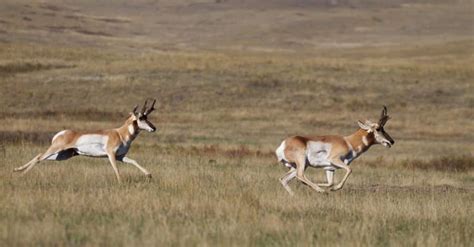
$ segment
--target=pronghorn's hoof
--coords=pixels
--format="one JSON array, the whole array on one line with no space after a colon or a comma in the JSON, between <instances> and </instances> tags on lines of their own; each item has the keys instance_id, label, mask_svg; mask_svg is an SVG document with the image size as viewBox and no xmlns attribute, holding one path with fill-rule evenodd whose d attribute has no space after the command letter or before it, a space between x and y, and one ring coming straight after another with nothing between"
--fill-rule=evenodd
<instances>
[{"instance_id":1,"label":"pronghorn's hoof","mask_svg":"<svg viewBox=\"0 0 474 247\"><path fill-rule=\"evenodd\" d=\"M333 191L337 191L341 189L343 187L335 186L337 187L333 187L329 190Z\"/></svg>"},{"instance_id":2,"label":"pronghorn's hoof","mask_svg":"<svg viewBox=\"0 0 474 247\"><path fill-rule=\"evenodd\" d=\"M25 170L25 168L17 167L18 168L14 168L13 171L14 172L20 172Z\"/></svg>"},{"instance_id":3,"label":"pronghorn's hoof","mask_svg":"<svg viewBox=\"0 0 474 247\"><path fill-rule=\"evenodd\" d=\"M148 179L152 179L152 174L145 174L146 178Z\"/></svg>"}]
</instances>

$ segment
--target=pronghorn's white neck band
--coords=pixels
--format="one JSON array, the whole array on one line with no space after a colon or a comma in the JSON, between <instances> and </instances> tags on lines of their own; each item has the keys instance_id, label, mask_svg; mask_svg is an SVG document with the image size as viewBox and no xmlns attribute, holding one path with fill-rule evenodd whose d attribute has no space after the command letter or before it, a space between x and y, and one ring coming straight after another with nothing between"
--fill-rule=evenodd
<instances>
[{"instance_id":1,"label":"pronghorn's white neck band","mask_svg":"<svg viewBox=\"0 0 474 247\"><path fill-rule=\"evenodd\" d=\"M133 124L129 124L131 125L128 125L128 131L130 135L134 135L135 133L135 127L134 129Z\"/></svg>"},{"instance_id":2,"label":"pronghorn's white neck band","mask_svg":"<svg viewBox=\"0 0 474 247\"><path fill-rule=\"evenodd\" d=\"M368 140L366 136L363 136L362 141L365 146L369 146L369 144Z\"/></svg>"}]
</instances>

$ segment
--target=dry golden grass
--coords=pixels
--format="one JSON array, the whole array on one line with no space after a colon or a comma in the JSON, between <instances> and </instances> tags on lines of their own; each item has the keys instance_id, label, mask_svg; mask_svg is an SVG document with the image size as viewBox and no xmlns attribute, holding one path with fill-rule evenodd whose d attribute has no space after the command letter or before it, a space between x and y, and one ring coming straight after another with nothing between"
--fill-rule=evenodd
<instances>
[{"instance_id":1,"label":"dry golden grass","mask_svg":"<svg viewBox=\"0 0 474 247\"><path fill-rule=\"evenodd\" d=\"M116 184L111 169L104 159L76 158L64 163L47 163L40 165L23 179L11 173L11 169L25 154L40 151L39 147L25 146L7 147L5 157L6 164L13 164L1 168L2 207L1 242L6 245L104 245L111 246L134 245L343 245L349 243L353 245L468 245L472 240L472 173L451 173L400 168L366 167L359 162L353 165L355 171L345 190L327 195L315 194L306 187L296 183L291 184L296 188L297 196L290 198L276 180L284 170L274 163L274 157L248 155L230 156L225 153L203 152L169 147L161 152L155 147L138 146L133 149L131 155L152 171L154 179L149 183L135 168L120 166L126 182L121 185Z\"/></svg>"},{"instance_id":2,"label":"dry golden grass","mask_svg":"<svg viewBox=\"0 0 474 247\"><path fill-rule=\"evenodd\" d=\"M447 245L468 246L473 240L472 228L474 216L471 209L474 191L472 145L474 127L467 116L472 116L472 57L453 52L459 62L444 66L428 62L421 64L398 57L391 59L379 55L396 53L392 50L372 50L359 59L360 49L327 57L265 53L232 54L220 53L173 53L141 55L117 54L91 49L76 50L57 48L7 45L3 49L0 132L2 139L0 222L0 241L2 245L108 245L115 246L138 245L348 245ZM277 180L286 170L274 160L273 150L285 136L292 134L329 133L348 134L355 129L357 118L377 118L381 104L387 104L392 118L386 128L398 143L390 150L377 146L353 163L354 172L343 191L326 195L317 194L299 183L293 183L297 196L290 198ZM91 129L117 127L133 105L150 96L159 98L159 106L152 119L160 129L156 134L142 133L129 154L154 174L150 183L133 167L119 166L126 182L120 186L115 182L110 165L103 159L74 158L63 163L46 162L39 165L23 178L11 170L46 148L54 132L66 128ZM440 45L426 55L437 61L444 45ZM323 180L322 171L309 169L312 180ZM471 50L469 41L446 46L459 45Z\"/></svg>"}]
</instances>

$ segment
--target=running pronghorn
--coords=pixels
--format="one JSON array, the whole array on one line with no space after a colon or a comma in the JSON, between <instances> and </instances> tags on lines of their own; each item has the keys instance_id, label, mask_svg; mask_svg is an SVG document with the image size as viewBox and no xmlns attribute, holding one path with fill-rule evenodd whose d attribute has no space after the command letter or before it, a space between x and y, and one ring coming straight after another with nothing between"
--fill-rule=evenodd
<instances>
[{"instance_id":1,"label":"running pronghorn","mask_svg":"<svg viewBox=\"0 0 474 247\"><path fill-rule=\"evenodd\" d=\"M332 191L340 190L343 186L352 171L349 165L352 161L369 149L373 144L381 144L389 149L394 144L394 140L384 131L384 125L390 118L387 114L387 109L384 105L378 124L367 120L364 122L358 121L359 129L351 135L345 137L333 135L302 137L304 136L295 136L285 139L277 149L276 152L277 159L290 169L288 173L281 177L280 181L286 190L292 195L294 194L288 184L295 177L318 192L326 192L320 187L331 187ZM309 166L325 169L327 179L327 183L321 184L316 184L312 182L304 175L304 171ZM334 183L333 180L335 169L345 169L346 173L340 183L333 187Z\"/></svg>"},{"instance_id":2,"label":"running pronghorn","mask_svg":"<svg viewBox=\"0 0 474 247\"><path fill-rule=\"evenodd\" d=\"M154 125L147 119L149 114L153 111L156 100L153 100L152 104L147 108L147 99L141 111L137 112L138 104L133 110L128 118L120 128L87 132L82 132L70 130L62 130L53 137L51 145L46 152L39 154L28 163L20 167L14 169L14 171L21 171L25 174L34 167L34 165L44 160L66 160L77 155L81 155L95 157L108 157L119 183L121 181L118 169L116 165L116 160L131 164L135 166L149 178L151 178L151 174L146 169L142 167L134 160L127 157L126 155L133 141L138 135L141 130L145 130L153 133L156 129Z\"/></svg>"}]
</instances>

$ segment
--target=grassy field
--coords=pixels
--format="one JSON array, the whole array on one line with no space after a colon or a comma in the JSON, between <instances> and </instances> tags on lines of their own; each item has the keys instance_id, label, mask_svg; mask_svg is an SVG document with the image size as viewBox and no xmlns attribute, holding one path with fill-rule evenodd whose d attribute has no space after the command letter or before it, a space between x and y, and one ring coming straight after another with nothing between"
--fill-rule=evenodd
<instances>
[{"instance_id":1,"label":"grassy field","mask_svg":"<svg viewBox=\"0 0 474 247\"><path fill-rule=\"evenodd\" d=\"M394 1L386 6L376 1L297 1L296 5L282 0L255 2L243 1L202 1L198 3L165 1L154 5L149 1L112 1L109 6L95 2L46 1L37 4L26 1L6 1L0 20L0 200L0 246L134 246L138 245L207 246L368 246L469 246L474 240L474 152L474 88L474 50L471 1L459 1L449 7L441 1ZM385 129L397 142L391 149L375 146L352 164L353 173L342 191L322 195L297 182L289 183L297 195L290 197L277 180L287 171L275 160L274 151L284 137L296 134L349 134L356 130L358 119L376 119L385 103L392 117ZM106 159L77 157L64 162L43 162L23 177L11 171L46 149L53 135L61 129L102 129L120 126L134 106L148 97L157 97L157 108L150 120L160 129L155 133L141 133L128 154L154 175L150 182L133 166L119 164L124 183L118 184ZM323 170L307 169L312 181L323 181ZM318 35L308 36L305 30L319 22ZM348 30L346 20L360 28ZM238 23L240 14L246 14L249 18ZM162 14L154 18L152 8ZM430 10L418 16L420 9Z\"/></svg>"}]
</instances>

